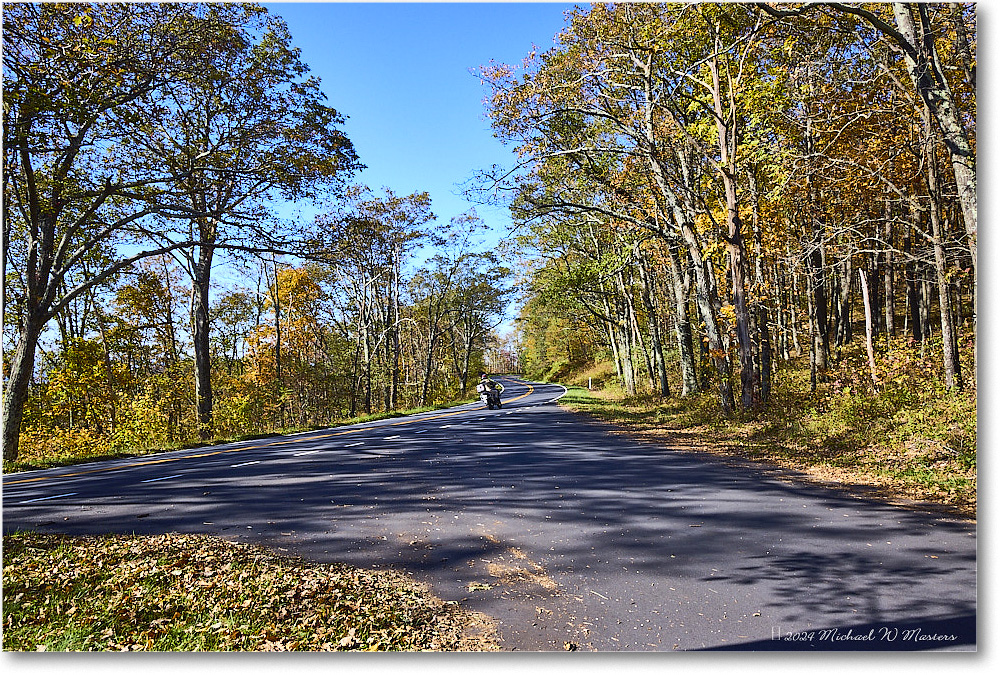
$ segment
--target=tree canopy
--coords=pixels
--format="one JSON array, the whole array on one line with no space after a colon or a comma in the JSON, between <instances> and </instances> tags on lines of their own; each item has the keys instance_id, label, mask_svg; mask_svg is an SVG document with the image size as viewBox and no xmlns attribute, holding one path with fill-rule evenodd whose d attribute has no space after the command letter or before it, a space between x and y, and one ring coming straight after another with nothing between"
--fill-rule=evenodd
<instances>
[{"instance_id":1,"label":"tree canopy","mask_svg":"<svg viewBox=\"0 0 1000 675\"><path fill-rule=\"evenodd\" d=\"M432 292L429 313L421 279L435 279L440 261L421 271L418 248L438 241L428 193L382 197L352 183L362 165L343 129L344 117L326 99L321 81L310 73L282 20L256 4L17 3L4 9L3 442L5 462L19 459L19 448L91 442L105 448L171 443L298 425L329 423L341 417L458 395L472 361L481 362L502 305L463 323L452 320L474 281L471 258L453 259L449 282ZM327 212L314 223L280 218L274 205L307 201ZM246 278L221 287L213 272L221 257Z\"/></svg>"},{"instance_id":2,"label":"tree canopy","mask_svg":"<svg viewBox=\"0 0 1000 675\"><path fill-rule=\"evenodd\" d=\"M530 270L522 284L521 337L531 374L550 377L606 358L613 361L617 378L629 395L644 389L668 396L672 379L685 396L713 386L724 413L757 411L767 403L780 364L808 357L814 389L854 337L855 319L862 316L868 353L868 387L885 388L887 366L875 353L888 354L894 337L906 331L919 346L935 343L947 387L968 387L959 352L975 344L975 13L973 5L895 3L891 5L807 4L626 3L574 9L551 50L531 52L520 66L493 64L479 73L493 90L486 104L496 135L515 149L519 163L480 174L478 187L483 198L509 205L520 230L517 246Z\"/></svg>"}]
</instances>

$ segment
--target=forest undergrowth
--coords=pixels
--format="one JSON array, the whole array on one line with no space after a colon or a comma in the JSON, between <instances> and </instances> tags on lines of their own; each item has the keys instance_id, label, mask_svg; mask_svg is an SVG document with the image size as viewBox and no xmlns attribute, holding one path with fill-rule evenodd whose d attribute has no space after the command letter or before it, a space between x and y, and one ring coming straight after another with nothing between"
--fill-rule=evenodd
<instances>
[{"instance_id":1,"label":"forest undergrowth","mask_svg":"<svg viewBox=\"0 0 1000 675\"><path fill-rule=\"evenodd\" d=\"M89 429L32 428L22 433L21 452L16 462L4 462L3 469L4 473L50 468L123 457L144 456L169 451L221 444L321 429L328 426L291 426L264 433L250 434L224 434L204 442L190 440L180 441L170 444L115 443L115 438L99 434ZM451 407L473 401L467 398L410 409L376 413L341 419L334 426L340 426L414 414Z\"/></svg>"},{"instance_id":2,"label":"forest undergrowth","mask_svg":"<svg viewBox=\"0 0 1000 675\"><path fill-rule=\"evenodd\" d=\"M843 352L839 361L821 380L811 393L808 362L793 360L782 366L775 375L771 401L756 413L721 414L714 391L666 399L646 394L628 397L614 379L613 367L608 378L594 378L593 373L609 373L599 363L564 379L571 389L559 402L567 407L621 427L624 431L662 442L665 447L687 449L778 466L796 472L801 478L840 487L858 495L926 509L939 510L970 520L977 516L977 411L974 375L964 391L946 389L933 356L901 340L892 344L880 371L880 387L872 387L861 345ZM963 350L965 373L975 373L971 349Z\"/></svg>"}]
</instances>

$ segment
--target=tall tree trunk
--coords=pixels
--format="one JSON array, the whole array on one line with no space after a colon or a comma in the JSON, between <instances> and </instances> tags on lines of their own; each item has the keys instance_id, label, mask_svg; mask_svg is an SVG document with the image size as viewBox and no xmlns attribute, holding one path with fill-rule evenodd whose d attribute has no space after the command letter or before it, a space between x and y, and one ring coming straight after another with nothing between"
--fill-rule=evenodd
<instances>
[{"instance_id":1,"label":"tall tree trunk","mask_svg":"<svg viewBox=\"0 0 1000 675\"><path fill-rule=\"evenodd\" d=\"M930 317L931 313L931 281L924 275L920 280L919 308L922 330L921 341L924 342L928 340L933 336Z\"/></svg>"},{"instance_id":2,"label":"tall tree trunk","mask_svg":"<svg viewBox=\"0 0 1000 675\"><path fill-rule=\"evenodd\" d=\"M760 377L754 358L754 345L750 327L751 319L746 296L746 252L736 198L735 183L730 179L724 179L727 201L730 205L727 216L729 235L726 242L729 254L731 278L741 370L741 406L745 411L757 408L760 403Z\"/></svg>"},{"instance_id":3,"label":"tall tree trunk","mask_svg":"<svg viewBox=\"0 0 1000 675\"><path fill-rule=\"evenodd\" d=\"M788 325L789 289L787 284L785 271L776 264L771 269L771 282L776 290L778 302L776 309L776 318L777 340L776 349L778 356L783 360L787 361L789 357Z\"/></svg>"},{"instance_id":4,"label":"tall tree trunk","mask_svg":"<svg viewBox=\"0 0 1000 675\"><path fill-rule=\"evenodd\" d=\"M472 327L468 325L463 341L463 352L462 367L460 375L461 394L463 398L467 394L469 370L474 341L473 336Z\"/></svg>"},{"instance_id":5,"label":"tall tree trunk","mask_svg":"<svg viewBox=\"0 0 1000 675\"><path fill-rule=\"evenodd\" d=\"M619 311L614 316L619 317L626 316L626 323L616 322L615 327L615 333L620 341L619 352L622 358L622 371L624 387L627 395L634 397L637 393L635 377L635 362L631 329L628 312L628 308L619 306Z\"/></svg>"},{"instance_id":6,"label":"tall tree trunk","mask_svg":"<svg viewBox=\"0 0 1000 675\"><path fill-rule=\"evenodd\" d=\"M903 251L906 258L905 269L906 284L907 320L910 333L914 342L921 342L923 338L923 331L921 319L918 283L918 268L913 258L913 234L908 232L904 237L903 244Z\"/></svg>"},{"instance_id":7,"label":"tall tree trunk","mask_svg":"<svg viewBox=\"0 0 1000 675\"><path fill-rule=\"evenodd\" d=\"M821 247L822 243L818 232L814 232L814 238L810 252L806 256L809 283L810 319L810 333L813 344L811 348L814 355L817 374L823 373L828 369L829 355L829 336L827 306L826 280Z\"/></svg>"},{"instance_id":8,"label":"tall tree trunk","mask_svg":"<svg viewBox=\"0 0 1000 675\"><path fill-rule=\"evenodd\" d=\"M714 305L715 293L711 285L696 233L687 218L680 221L681 232L693 262L696 291L696 302L705 327L708 352L716 372L715 377L717 381L721 408L726 415L731 414L736 409L731 383L731 369L727 349L717 322Z\"/></svg>"},{"instance_id":9,"label":"tall tree trunk","mask_svg":"<svg viewBox=\"0 0 1000 675\"><path fill-rule=\"evenodd\" d=\"M95 310L94 314L101 338L102 352L105 368L105 374L107 379L108 397L111 408L111 416L109 428L109 434L114 435L117 425L117 403L118 393L115 388L112 361L108 343L106 325L102 314L102 310L94 302ZM93 303L93 292L91 289L88 293Z\"/></svg>"},{"instance_id":10,"label":"tall tree trunk","mask_svg":"<svg viewBox=\"0 0 1000 675\"><path fill-rule=\"evenodd\" d=\"M647 55L645 62L640 64L644 87L644 147L647 163L659 192L667 204L665 211L658 212L657 216L672 219L680 227L689 220L676 194L665 176L659 153L655 124L652 68L652 55ZM694 370L694 359L689 316L687 309L685 293L678 294L680 289L680 266L676 264L676 251L671 243L671 270L677 319L678 344L681 353L682 387L682 396L700 390ZM721 407L727 415L734 409L729 379L729 369L728 358L717 358L715 363L719 379ZM708 304L700 307L707 323L707 331L717 338L718 334L703 269L695 273L700 296ZM688 233L681 235L689 249L693 246L697 250L692 258L696 267L702 264L699 244L693 230L688 223ZM684 179L686 183L692 183L690 175L685 170ZM725 353L722 349L715 354Z\"/></svg>"},{"instance_id":11,"label":"tall tree trunk","mask_svg":"<svg viewBox=\"0 0 1000 675\"><path fill-rule=\"evenodd\" d=\"M394 257L393 266L392 293L392 325L391 329L392 345L391 386L386 409L395 410L399 405L399 389L401 350L400 339L400 299L401 251L397 245Z\"/></svg>"},{"instance_id":12,"label":"tall tree trunk","mask_svg":"<svg viewBox=\"0 0 1000 675\"><path fill-rule=\"evenodd\" d=\"M352 359L351 384L351 389L349 393L349 417L352 418L357 415L358 403L358 393L362 386L363 378L360 362L360 345L356 342Z\"/></svg>"},{"instance_id":13,"label":"tall tree trunk","mask_svg":"<svg viewBox=\"0 0 1000 675\"><path fill-rule=\"evenodd\" d=\"M787 269L792 281L791 294L789 300L789 320L792 343L792 348L796 356L800 356L802 352L801 345L799 339L799 328L798 324L800 315L801 297L799 285L799 275L794 267L786 265ZM791 259L789 253L786 248L786 261Z\"/></svg>"},{"instance_id":14,"label":"tall tree trunk","mask_svg":"<svg viewBox=\"0 0 1000 675\"><path fill-rule=\"evenodd\" d=\"M195 397L199 440L209 440L213 433L213 398L211 376L210 333L209 310L212 259L214 251L213 247L203 245L199 252L199 257L194 266L192 294L192 337L195 361Z\"/></svg>"},{"instance_id":15,"label":"tall tree trunk","mask_svg":"<svg viewBox=\"0 0 1000 675\"><path fill-rule=\"evenodd\" d=\"M675 329L678 343L682 388L681 396L688 396L697 392L701 389L697 376L693 339L690 316L688 306L687 291L683 280L685 276L678 248L679 244L673 240L667 243L669 249L668 268L674 304Z\"/></svg>"},{"instance_id":16,"label":"tall tree trunk","mask_svg":"<svg viewBox=\"0 0 1000 675\"><path fill-rule=\"evenodd\" d=\"M754 322L754 335L757 361L755 366L758 374L760 401L766 404L770 397L771 381L772 344L769 326L769 315L763 299L767 283L764 270L766 257L764 247L757 178L753 169L747 173L752 199L751 223L754 252L754 312L750 315ZM781 312L779 299L777 311ZM780 298L780 288L777 292Z\"/></svg>"},{"instance_id":17,"label":"tall tree trunk","mask_svg":"<svg viewBox=\"0 0 1000 675\"><path fill-rule=\"evenodd\" d=\"M614 363L616 370L616 375L620 381L624 382L624 374L622 362L622 354L620 353L616 331L616 325L613 319L615 315L612 309L609 301L607 295L602 287L601 292L601 298L604 310L602 321L607 334L608 343L611 349Z\"/></svg>"},{"instance_id":18,"label":"tall tree trunk","mask_svg":"<svg viewBox=\"0 0 1000 675\"><path fill-rule=\"evenodd\" d=\"M934 237L935 241L934 245L935 271L937 278L938 298L941 317L940 317L946 387L963 389L963 382L958 353L955 327L953 323L953 315L949 293L949 286L946 279L946 260L944 248L940 243L940 224L936 224ZM932 215L932 221L937 219Z\"/></svg>"},{"instance_id":19,"label":"tall tree trunk","mask_svg":"<svg viewBox=\"0 0 1000 675\"><path fill-rule=\"evenodd\" d=\"M656 287L651 272L647 269L645 260L639 259L639 279L642 284L642 303L646 310L646 327L649 332L649 344L653 354L654 382L653 391L665 398L670 396L670 385L667 381L667 365L663 353L663 340L660 330L660 319L656 304Z\"/></svg>"},{"instance_id":20,"label":"tall tree trunk","mask_svg":"<svg viewBox=\"0 0 1000 675\"><path fill-rule=\"evenodd\" d=\"M429 302L428 313L428 340L427 351L424 364L421 390L420 403L421 407L427 404L429 393L430 382L433 370L434 358L434 352L436 348L439 337L437 313L439 311L433 307L433 299Z\"/></svg>"},{"instance_id":21,"label":"tall tree trunk","mask_svg":"<svg viewBox=\"0 0 1000 675\"><path fill-rule=\"evenodd\" d=\"M35 355L39 338L46 322L43 315L36 311L29 311L21 328L16 350L10 363L10 374L5 384L2 416L3 460L9 462L17 461L19 455L19 442L24 410L35 365Z\"/></svg>"},{"instance_id":22,"label":"tall tree trunk","mask_svg":"<svg viewBox=\"0 0 1000 675\"><path fill-rule=\"evenodd\" d=\"M842 270L839 276L840 291L836 317L836 347L842 347L851 341L853 334L851 323L851 291L853 272L853 263L852 256L848 253L842 263Z\"/></svg>"},{"instance_id":23,"label":"tall tree trunk","mask_svg":"<svg viewBox=\"0 0 1000 675\"><path fill-rule=\"evenodd\" d=\"M873 383L873 387L877 388L879 384L874 353L873 340L873 329L872 306L870 301L869 288L864 268L859 268L858 271L863 297L865 316L866 338L866 347L870 371L870 376Z\"/></svg>"},{"instance_id":24,"label":"tall tree trunk","mask_svg":"<svg viewBox=\"0 0 1000 675\"><path fill-rule=\"evenodd\" d=\"M805 257L809 288L808 304L809 308L810 356L812 388L815 392L817 380L828 368L830 353L825 270L824 239L825 219L822 213L818 187L811 168L806 177L808 206L805 227L810 237ZM806 75L809 94L805 100L806 120L804 141L806 157L813 158L818 155L814 130L814 107L813 98L818 95L818 76L811 63L807 63Z\"/></svg>"},{"instance_id":25,"label":"tall tree trunk","mask_svg":"<svg viewBox=\"0 0 1000 675\"><path fill-rule=\"evenodd\" d=\"M895 322L894 273L894 263L892 250L893 246L893 229L891 220L886 217L884 235L885 243L883 277L883 294L884 326L887 338L895 337L896 332Z\"/></svg>"},{"instance_id":26,"label":"tall tree trunk","mask_svg":"<svg viewBox=\"0 0 1000 675\"><path fill-rule=\"evenodd\" d=\"M653 390L661 396L665 398L670 396L670 392L660 330L660 322L655 301L655 288L651 273L646 266L646 262L640 259L638 265L642 287L642 298L647 314L647 323L655 369L655 385Z\"/></svg>"},{"instance_id":27,"label":"tall tree trunk","mask_svg":"<svg viewBox=\"0 0 1000 675\"><path fill-rule=\"evenodd\" d=\"M945 383L948 388L963 388L956 338L947 277L947 261L943 243L944 235L940 213L938 176L933 154L933 143L934 135L929 123L929 119L925 119L925 131L927 135L925 167L930 197L929 214L931 225L931 240L934 256L934 266L937 282L943 352L943 362L945 374Z\"/></svg>"},{"instance_id":28,"label":"tall tree trunk","mask_svg":"<svg viewBox=\"0 0 1000 675\"><path fill-rule=\"evenodd\" d=\"M275 347L274 352L279 401L279 425L282 429L285 425L286 411L286 400L283 373L282 350L282 332L280 292L276 259L272 257L273 268L274 272L273 298L275 330Z\"/></svg>"},{"instance_id":29,"label":"tall tree trunk","mask_svg":"<svg viewBox=\"0 0 1000 675\"><path fill-rule=\"evenodd\" d=\"M717 169L722 181L726 204L726 216L727 234L724 241L729 255L731 284L741 368L741 407L745 410L755 409L760 405L759 376L753 356L754 348L750 325L751 319L746 296L746 251L736 183L736 145L735 140L738 135L736 116L731 98L733 83L730 78L728 85L729 102L723 103L723 91L719 61L719 39L716 35L717 52L707 63L712 79L712 90L720 160Z\"/></svg>"},{"instance_id":30,"label":"tall tree trunk","mask_svg":"<svg viewBox=\"0 0 1000 675\"><path fill-rule=\"evenodd\" d=\"M820 354L821 342L818 338L817 333L818 332L815 308L814 293L807 294L808 316L808 324L810 339L810 348L809 352L810 366L810 392L817 392L820 368Z\"/></svg>"},{"instance_id":31,"label":"tall tree trunk","mask_svg":"<svg viewBox=\"0 0 1000 675\"><path fill-rule=\"evenodd\" d=\"M616 276L621 296L624 303L625 315L626 333L630 350L633 355L633 370L635 366L636 350L641 354L645 365L651 390L655 389L654 382L654 371L650 356L642 337L638 322L633 291L625 282L623 271L619 270Z\"/></svg>"}]
</instances>

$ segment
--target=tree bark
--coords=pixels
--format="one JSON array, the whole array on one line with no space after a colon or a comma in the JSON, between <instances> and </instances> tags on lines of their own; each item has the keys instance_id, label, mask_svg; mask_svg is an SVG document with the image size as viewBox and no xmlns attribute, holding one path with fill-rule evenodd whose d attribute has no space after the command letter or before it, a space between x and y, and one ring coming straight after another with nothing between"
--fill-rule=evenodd
<instances>
[{"instance_id":1,"label":"tree bark","mask_svg":"<svg viewBox=\"0 0 1000 675\"><path fill-rule=\"evenodd\" d=\"M753 357L754 347L750 326L751 319L746 296L746 251L736 183L736 138L738 133L732 99L733 81L729 82L728 92L730 99L724 106L718 53L707 61L712 80L712 92L717 132L719 156L717 169L722 181L726 204L726 216L727 234L725 240L730 262L730 275L741 368L741 406L743 410L754 410L760 405L760 377ZM716 37L717 53L720 46Z\"/></svg>"},{"instance_id":2,"label":"tree bark","mask_svg":"<svg viewBox=\"0 0 1000 675\"><path fill-rule=\"evenodd\" d=\"M764 247L757 177L752 168L748 173L748 179L752 201L752 217L751 222L754 253L754 307L755 313L751 316L754 320L756 355L756 367L759 378L759 391L761 403L767 403L770 397L771 383L772 343L769 325L769 313L763 298L767 295L766 291L767 279L764 271L766 256ZM774 295L780 296L781 289L776 287ZM780 299L776 311L780 315Z\"/></svg>"},{"instance_id":3,"label":"tree bark","mask_svg":"<svg viewBox=\"0 0 1000 675\"><path fill-rule=\"evenodd\" d=\"M809 352L810 364L810 388L811 392L816 392L818 385L820 370L820 357L819 353L820 343L816 335L816 322L814 318L815 312L813 295L808 293L807 297L808 325L810 337L810 348Z\"/></svg>"},{"instance_id":4,"label":"tree bark","mask_svg":"<svg viewBox=\"0 0 1000 675\"><path fill-rule=\"evenodd\" d=\"M662 397L666 398L671 395L668 381L660 327L660 322L655 300L655 285L651 274L644 260L639 260L639 272L642 285L642 298L647 314L647 322L655 370L655 385L654 390Z\"/></svg>"},{"instance_id":5,"label":"tree bark","mask_svg":"<svg viewBox=\"0 0 1000 675\"><path fill-rule=\"evenodd\" d=\"M211 439L213 423L213 400L211 375L209 301L213 249L209 246L201 246L199 258L194 267L192 294L192 336L195 360L195 398L199 440Z\"/></svg>"},{"instance_id":6,"label":"tree bark","mask_svg":"<svg viewBox=\"0 0 1000 675\"><path fill-rule=\"evenodd\" d=\"M34 369L35 355L39 337L46 322L44 317L37 312L33 312L26 315L20 334L16 350L10 365L10 375L6 382L4 393L2 422L3 456L5 462L15 462L19 455L19 439L21 431L23 414Z\"/></svg>"},{"instance_id":7,"label":"tree bark","mask_svg":"<svg viewBox=\"0 0 1000 675\"><path fill-rule=\"evenodd\" d=\"M394 254L391 298L392 304L391 308L392 312L391 337L392 350L391 373L391 382L388 400L386 406L387 410L394 410L398 408L399 402L400 361L401 357L400 332L400 300L401 250L397 244Z\"/></svg>"},{"instance_id":8,"label":"tree bark","mask_svg":"<svg viewBox=\"0 0 1000 675\"><path fill-rule=\"evenodd\" d=\"M865 313L866 341L866 348L867 352L871 378L873 383L873 387L877 388L879 384L874 353L873 340L873 329L872 308L869 293L869 288L864 268L859 268L858 272L862 290Z\"/></svg>"},{"instance_id":9,"label":"tree bark","mask_svg":"<svg viewBox=\"0 0 1000 675\"><path fill-rule=\"evenodd\" d=\"M682 267L678 242L668 242L669 252L668 264L674 307L675 329L678 345L681 375L682 389L681 396L688 396L701 390L697 375L696 362L690 316L688 306L687 293L683 279L685 275Z\"/></svg>"},{"instance_id":10,"label":"tree bark","mask_svg":"<svg viewBox=\"0 0 1000 675\"><path fill-rule=\"evenodd\" d=\"M840 288L836 319L836 345L839 349L851 341L853 334L851 323L851 289L853 273L853 264L852 257L849 253L844 259L841 265L843 269L839 276Z\"/></svg>"},{"instance_id":11,"label":"tree bark","mask_svg":"<svg viewBox=\"0 0 1000 675\"><path fill-rule=\"evenodd\" d=\"M692 257L696 289L696 300L705 328L708 345L708 352L716 371L715 376L718 388L721 408L726 415L731 414L736 408L730 380L731 376L731 368L726 347L717 323L714 305L714 293L709 281L697 236L690 222L682 218L680 225L682 236Z\"/></svg>"},{"instance_id":12,"label":"tree bark","mask_svg":"<svg viewBox=\"0 0 1000 675\"><path fill-rule=\"evenodd\" d=\"M933 154L933 132L929 123L925 125L927 155L925 161L929 198L929 216L931 224L931 240L934 257L934 267L937 284L943 354L943 360L946 387L962 389L963 385L954 326L947 275L947 261L943 242L944 234L940 212L938 176Z\"/></svg>"},{"instance_id":13,"label":"tree bark","mask_svg":"<svg viewBox=\"0 0 1000 675\"><path fill-rule=\"evenodd\" d=\"M885 244L883 278L883 296L884 326L887 338L895 337L896 329L894 317L895 313L894 280L894 262L892 250L893 246L893 229L891 220L886 217L884 234Z\"/></svg>"},{"instance_id":14,"label":"tree bark","mask_svg":"<svg viewBox=\"0 0 1000 675\"><path fill-rule=\"evenodd\" d=\"M810 308L809 315L812 344L811 349L815 358L815 368L818 374L825 372L828 368L829 354L829 337L825 272L822 257L820 234L814 230L814 237L811 250L806 257L806 263L810 288L809 293Z\"/></svg>"}]
</instances>

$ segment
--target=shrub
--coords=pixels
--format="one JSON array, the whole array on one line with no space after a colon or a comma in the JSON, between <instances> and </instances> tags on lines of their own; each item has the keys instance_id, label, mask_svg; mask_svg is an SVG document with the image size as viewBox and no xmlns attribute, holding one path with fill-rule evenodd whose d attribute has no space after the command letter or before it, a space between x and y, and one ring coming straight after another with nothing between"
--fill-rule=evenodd
<instances>
[{"instance_id":1,"label":"shrub","mask_svg":"<svg viewBox=\"0 0 1000 675\"><path fill-rule=\"evenodd\" d=\"M90 429L80 428L62 429L33 425L23 429L20 436L19 457L18 462L26 467L45 465L71 463L80 459L97 458L111 454L109 439Z\"/></svg>"}]
</instances>

